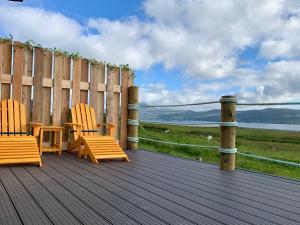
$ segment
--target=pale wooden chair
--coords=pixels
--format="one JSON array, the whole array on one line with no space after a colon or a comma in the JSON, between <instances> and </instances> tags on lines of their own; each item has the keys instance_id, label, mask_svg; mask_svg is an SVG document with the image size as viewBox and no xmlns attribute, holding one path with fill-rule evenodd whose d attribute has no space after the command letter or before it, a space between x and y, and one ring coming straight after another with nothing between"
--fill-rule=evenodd
<instances>
[{"instance_id":1,"label":"pale wooden chair","mask_svg":"<svg viewBox=\"0 0 300 225\"><path fill-rule=\"evenodd\" d=\"M68 150L69 152L78 151L78 155L80 158L83 154L86 159L88 155L92 162L98 163L98 160L107 159L122 159L125 161L129 161L126 154L114 138L115 126L109 123L109 136L104 136L98 133L98 128L107 124L97 124L94 109L86 104L81 103L72 107L71 110L72 123L66 123L67 126L71 127L72 139L69 145Z\"/></svg>"},{"instance_id":2,"label":"pale wooden chair","mask_svg":"<svg viewBox=\"0 0 300 225\"><path fill-rule=\"evenodd\" d=\"M41 158L39 152L36 136L38 136L39 132L39 126L42 124L36 123L31 123L34 128L34 136L29 136L27 132L26 118L26 114L24 105L15 100L9 99L7 100L2 100L0 106L1 107L0 114L0 164L8 164L29 163L33 163L42 166Z\"/></svg>"}]
</instances>

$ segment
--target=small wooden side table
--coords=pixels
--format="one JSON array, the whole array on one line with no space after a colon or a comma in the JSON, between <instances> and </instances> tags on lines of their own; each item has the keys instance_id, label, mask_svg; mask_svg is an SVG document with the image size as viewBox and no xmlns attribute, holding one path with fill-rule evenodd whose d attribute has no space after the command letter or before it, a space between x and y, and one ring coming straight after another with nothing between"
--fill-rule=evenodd
<instances>
[{"instance_id":1,"label":"small wooden side table","mask_svg":"<svg viewBox=\"0 0 300 225\"><path fill-rule=\"evenodd\" d=\"M59 155L61 155L62 147L62 132L64 128L59 126L42 126L40 127L39 146L40 154L41 156L43 152L59 152ZM53 134L53 142L50 146L43 146L43 140L44 132L52 132ZM59 136L59 138L56 137Z\"/></svg>"}]
</instances>

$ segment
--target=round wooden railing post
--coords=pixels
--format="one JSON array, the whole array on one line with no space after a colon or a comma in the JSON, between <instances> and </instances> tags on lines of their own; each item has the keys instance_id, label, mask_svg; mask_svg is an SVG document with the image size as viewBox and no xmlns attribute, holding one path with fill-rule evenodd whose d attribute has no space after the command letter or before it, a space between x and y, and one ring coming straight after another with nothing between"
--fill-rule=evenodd
<instances>
[{"instance_id":1,"label":"round wooden railing post","mask_svg":"<svg viewBox=\"0 0 300 225\"><path fill-rule=\"evenodd\" d=\"M128 149L134 150L138 149L138 136L139 116L139 108L138 104L139 98L139 90L137 86L131 86L130 88L129 86L128 99L128 124L127 128L128 130L127 135L128 133L127 140L127 145Z\"/></svg>"},{"instance_id":2,"label":"round wooden railing post","mask_svg":"<svg viewBox=\"0 0 300 225\"><path fill-rule=\"evenodd\" d=\"M219 151L221 155L220 158L220 169L225 170L234 170L235 168L235 157L237 150L235 146L236 136L236 129L237 125L236 118L236 107L237 101L236 96L222 96L221 101L220 99L221 105L221 122L220 126L221 132L220 148Z\"/></svg>"}]
</instances>

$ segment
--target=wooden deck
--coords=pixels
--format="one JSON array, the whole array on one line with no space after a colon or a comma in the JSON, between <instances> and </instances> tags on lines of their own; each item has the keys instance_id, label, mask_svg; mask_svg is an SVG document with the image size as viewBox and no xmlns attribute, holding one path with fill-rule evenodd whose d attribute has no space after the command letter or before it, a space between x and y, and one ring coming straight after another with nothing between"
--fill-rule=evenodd
<instances>
[{"instance_id":1,"label":"wooden deck","mask_svg":"<svg viewBox=\"0 0 300 225\"><path fill-rule=\"evenodd\" d=\"M300 224L300 182L239 170L232 172L220 171L217 166L144 151L135 152L128 152L131 162L106 162L96 165L84 159L78 159L74 156L66 153L62 157L47 154L43 156L43 167L39 168L34 166L0 167L0 225L15 224L71 224L131 224L229 224Z\"/></svg>"}]
</instances>

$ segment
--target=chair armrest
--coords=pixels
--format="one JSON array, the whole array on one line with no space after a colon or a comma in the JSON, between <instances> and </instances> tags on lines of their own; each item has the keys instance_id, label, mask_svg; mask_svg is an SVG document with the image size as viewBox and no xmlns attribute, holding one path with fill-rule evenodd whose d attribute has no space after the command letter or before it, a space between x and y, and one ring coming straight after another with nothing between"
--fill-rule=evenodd
<instances>
[{"instance_id":1,"label":"chair armrest","mask_svg":"<svg viewBox=\"0 0 300 225\"><path fill-rule=\"evenodd\" d=\"M82 135L81 134L81 131L82 125L75 123L65 123L66 126L72 128L74 126L76 126L76 131L75 131L78 136Z\"/></svg>"},{"instance_id":2,"label":"chair armrest","mask_svg":"<svg viewBox=\"0 0 300 225\"><path fill-rule=\"evenodd\" d=\"M45 124L38 122L29 122L29 125L32 126L42 126Z\"/></svg>"},{"instance_id":3,"label":"chair armrest","mask_svg":"<svg viewBox=\"0 0 300 225\"><path fill-rule=\"evenodd\" d=\"M111 123L101 123L97 124L97 127L104 126L108 127L109 131L109 135L113 137L115 136L116 125L115 125Z\"/></svg>"},{"instance_id":4,"label":"chair armrest","mask_svg":"<svg viewBox=\"0 0 300 225\"><path fill-rule=\"evenodd\" d=\"M70 127L73 126L81 127L82 125L75 123L65 123L65 125Z\"/></svg>"},{"instance_id":5,"label":"chair armrest","mask_svg":"<svg viewBox=\"0 0 300 225\"><path fill-rule=\"evenodd\" d=\"M107 126L113 127L117 126L111 123L99 123L98 122L97 127L103 126Z\"/></svg>"},{"instance_id":6,"label":"chair armrest","mask_svg":"<svg viewBox=\"0 0 300 225\"><path fill-rule=\"evenodd\" d=\"M32 126L33 127L32 134L33 136L38 137L40 133L40 129L43 125L43 123L35 122L29 122L29 126Z\"/></svg>"}]
</instances>

